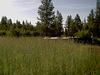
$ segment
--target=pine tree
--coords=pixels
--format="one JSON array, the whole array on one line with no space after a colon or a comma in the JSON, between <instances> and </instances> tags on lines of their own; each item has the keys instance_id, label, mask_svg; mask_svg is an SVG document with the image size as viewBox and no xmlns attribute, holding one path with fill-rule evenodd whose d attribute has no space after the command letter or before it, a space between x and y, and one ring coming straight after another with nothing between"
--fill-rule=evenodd
<instances>
[{"instance_id":1,"label":"pine tree","mask_svg":"<svg viewBox=\"0 0 100 75\"><path fill-rule=\"evenodd\" d=\"M88 30L90 35L93 36L94 35L93 30L94 32L93 27L94 29L94 23L95 15L93 9L92 9L87 19L87 29L85 30Z\"/></svg>"},{"instance_id":2,"label":"pine tree","mask_svg":"<svg viewBox=\"0 0 100 75\"><path fill-rule=\"evenodd\" d=\"M53 35L51 36L56 36L60 37L62 35L63 31L63 24L62 23L63 19L62 15L58 10L56 15L55 15L53 24L51 28L53 32Z\"/></svg>"},{"instance_id":3,"label":"pine tree","mask_svg":"<svg viewBox=\"0 0 100 75\"><path fill-rule=\"evenodd\" d=\"M77 30L76 32L79 31L81 31L82 27L82 25L80 17L78 14L76 14L75 19L74 19Z\"/></svg>"},{"instance_id":4,"label":"pine tree","mask_svg":"<svg viewBox=\"0 0 100 75\"><path fill-rule=\"evenodd\" d=\"M23 20L22 25L25 26L25 22Z\"/></svg>"},{"instance_id":5,"label":"pine tree","mask_svg":"<svg viewBox=\"0 0 100 75\"><path fill-rule=\"evenodd\" d=\"M95 37L100 37L100 2L98 2L100 0L97 0L97 4L96 12L95 23L94 28L94 32L93 32Z\"/></svg>"},{"instance_id":6,"label":"pine tree","mask_svg":"<svg viewBox=\"0 0 100 75\"><path fill-rule=\"evenodd\" d=\"M5 16L3 16L1 20L1 29L3 30L7 30L7 17Z\"/></svg>"},{"instance_id":7,"label":"pine tree","mask_svg":"<svg viewBox=\"0 0 100 75\"><path fill-rule=\"evenodd\" d=\"M5 16L3 16L1 20L1 24L4 25L8 24L7 23L7 17Z\"/></svg>"},{"instance_id":8,"label":"pine tree","mask_svg":"<svg viewBox=\"0 0 100 75\"><path fill-rule=\"evenodd\" d=\"M74 36L74 34L76 31L76 29L74 21L72 18L71 14L70 16L67 17L66 24L66 29L65 30L66 36Z\"/></svg>"},{"instance_id":9,"label":"pine tree","mask_svg":"<svg viewBox=\"0 0 100 75\"><path fill-rule=\"evenodd\" d=\"M41 3L42 3L39 8L38 11L38 13L40 17L38 18L41 22L41 24L43 27L43 32L45 36L48 36L49 35L50 27L52 27L53 22L54 18L54 10L53 12L54 8L52 1L53 0L42 0Z\"/></svg>"},{"instance_id":10,"label":"pine tree","mask_svg":"<svg viewBox=\"0 0 100 75\"><path fill-rule=\"evenodd\" d=\"M63 31L63 23L62 25L63 19L62 15L58 10L57 12L57 16L56 16L58 24L57 25L57 35L60 36L62 35Z\"/></svg>"},{"instance_id":11,"label":"pine tree","mask_svg":"<svg viewBox=\"0 0 100 75\"><path fill-rule=\"evenodd\" d=\"M70 29L69 31L71 20L72 22L72 16L70 15L71 16L67 16L67 19L65 23L65 35L68 36L69 36L69 33Z\"/></svg>"},{"instance_id":12,"label":"pine tree","mask_svg":"<svg viewBox=\"0 0 100 75\"><path fill-rule=\"evenodd\" d=\"M12 24L13 24L11 19L8 19L7 22L7 28L9 31L12 26Z\"/></svg>"},{"instance_id":13,"label":"pine tree","mask_svg":"<svg viewBox=\"0 0 100 75\"><path fill-rule=\"evenodd\" d=\"M16 20L16 24L17 28L21 28L21 25L20 21Z\"/></svg>"}]
</instances>

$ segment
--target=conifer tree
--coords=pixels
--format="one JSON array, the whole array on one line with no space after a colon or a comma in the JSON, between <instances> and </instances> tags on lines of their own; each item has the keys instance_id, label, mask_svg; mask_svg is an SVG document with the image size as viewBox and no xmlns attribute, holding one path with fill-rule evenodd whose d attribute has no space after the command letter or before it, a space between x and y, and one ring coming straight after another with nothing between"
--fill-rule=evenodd
<instances>
[{"instance_id":1,"label":"conifer tree","mask_svg":"<svg viewBox=\"0 0 100 75\"><path fill-rule=\"evenodd\" d=\"M38 13L40 17L38 18L41 22L41 24L43 27L42 26L43 30L42 28L44 35L45 36L49 36L50 32L51 32L50 27L52 27L53 22L54 18L54 7L52 1L53 0L42 0L41 3L42 3L39 8L38 11Z\"/></svg>"},{"instance_id":2,"label":"conifer tree","mask_svg":"<svg viewBox=\"0 0 100 75\"><path fill-rule=\"evenodd\" d=\"M80 17L77 13L74 20L75 21L75 25L77 29L77 31L75 32L81 31L82 27L82 25Z\"/></svg>"},{"instance_id":3,"label":"conifer tree","mask_svg":"<svg viewBox=\"0 0 100 75\"><path fill-rule=\"evenodd\" d=\"M57 12L57 17L56 15L57 19L57 23L58 21L57 28L57 35L60 36L62 35L63 31L63 23L62 25L63 19L62 15L58 10Z\"/></svg>"}]
</instances>

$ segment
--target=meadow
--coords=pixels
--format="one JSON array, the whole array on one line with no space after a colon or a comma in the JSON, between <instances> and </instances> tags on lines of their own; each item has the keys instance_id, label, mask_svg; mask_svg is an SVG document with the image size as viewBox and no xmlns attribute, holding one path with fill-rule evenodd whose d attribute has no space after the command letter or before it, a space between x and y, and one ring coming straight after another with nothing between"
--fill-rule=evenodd
<instances>
[{"instance_id":1,"label":"meadow","mask_svg":"<svg viewBox=\"0 0 100 75\"><path fill-rule=\"evenodd\" d=\"M79 44L75 43L71 41L65 40L45 40L41 38L27 37L22 37L18 38L14 37L15 38L7 37L0 37L0 75L100 75L100 47L98 46Z\"/></svg>"}]
</instances>

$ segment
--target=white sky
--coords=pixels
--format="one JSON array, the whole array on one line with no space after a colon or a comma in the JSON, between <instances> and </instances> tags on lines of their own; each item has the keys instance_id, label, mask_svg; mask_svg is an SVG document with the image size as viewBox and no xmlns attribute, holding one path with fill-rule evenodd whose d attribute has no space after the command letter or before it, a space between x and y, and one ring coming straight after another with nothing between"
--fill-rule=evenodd
<instances>
[{"instance_id":1,"label":"white sky","mask_svg":"<svg viewBox=\"0 0 100 75\"><path fill-rule=\"evenodd\" d=\"M38 14L37 11L38 13L38 8L40 4L40 0L0 0L0 20L2 16L7 16L7 18L11 18L13 21L14 23L17 19L21 21L24 20L28 20L29 23L31 20L32 24L35 24L37 21ZM53 0L55 9L56 11L57 9L62 13L64 20L65 20L67 16L71 14L73 16L78 13L82 18L86 18L90 11L90 10L95 8L96 4L96 0Z\"/></svg>"},{"instance_id":2,"label":"white sky","mask_svg":"<svg viewBox=\"0 0 100 75\"><path fill-rule=\"evenodd\" d=\"M7 16L7 18L11 18L13 21L14 23L17 19L21 21L24 20L28 20L30 23L30 20L33 24L36 23L37 19L36 21L38 15L37 12L38 7L39 5L37 1L35 0L0 0L0 18L3 16ZM34 3L35 2L37 3Z\"/></svg>"}]
</instances>

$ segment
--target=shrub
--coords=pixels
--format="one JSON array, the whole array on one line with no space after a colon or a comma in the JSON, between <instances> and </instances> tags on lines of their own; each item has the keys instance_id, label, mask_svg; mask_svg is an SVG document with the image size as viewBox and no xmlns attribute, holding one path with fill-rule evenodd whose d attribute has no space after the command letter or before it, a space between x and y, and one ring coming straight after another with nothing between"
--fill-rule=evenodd
<instances>
[{"instance_id":1,"label":"shrub","mask_svg":"<svg viewBox=\"0 0 100 75\"><path fill-rule=\"evenodd\" d=\"M22 35L21 34L19 30L13 30L12 32L11 30L11 35L14 36L18 37Z\"/></svg>"},{"instance_id":2,"label":"shrub","mask_svg":"<svg viewBox=\"0 0 100 75\"><path fill-rule=\"evenodd\" d=\"M6 31L2 30L0 30L0 36L5 36L6 35Z\"/></svg>"},{"instance_id":3,"label":"shrub","mask_svg":"<svg viewBox=\"0 0 100 75\"><path fill-rule=\"evenodd\" d=\"M90 34L88 30L82 30L82 31L75 33L75 36L79 37L78 38L78 42L88 43L92 43L92 39Z\"/></svg>"},{"instance_id":4,"label":"shrub","mask_svg":"<svg viewBox=\"0 0 100 75\"><path fill-rule=\"evenodd\" d=\"M34 31L33 34L33 36L40 36L40 32L38 31Z\"/></svg>"}]
</instances>

